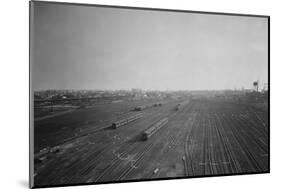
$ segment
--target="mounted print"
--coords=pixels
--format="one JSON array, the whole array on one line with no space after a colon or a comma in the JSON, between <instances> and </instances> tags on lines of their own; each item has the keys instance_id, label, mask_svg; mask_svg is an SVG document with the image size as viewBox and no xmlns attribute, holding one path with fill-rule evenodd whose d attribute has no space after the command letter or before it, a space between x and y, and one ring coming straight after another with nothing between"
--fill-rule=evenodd
<instances>
[{"instance_id":1,"label":"mounted print","mask_svg":"<svg viewBox=\"0 0 281 189\"><path fill-rule=\"evenodd\" d=\"M145 8L66 3L31 1L30 6L30 188L140 181L263 173L269 173L269 85L269 16Z\"/></svg>"}]
</instances>

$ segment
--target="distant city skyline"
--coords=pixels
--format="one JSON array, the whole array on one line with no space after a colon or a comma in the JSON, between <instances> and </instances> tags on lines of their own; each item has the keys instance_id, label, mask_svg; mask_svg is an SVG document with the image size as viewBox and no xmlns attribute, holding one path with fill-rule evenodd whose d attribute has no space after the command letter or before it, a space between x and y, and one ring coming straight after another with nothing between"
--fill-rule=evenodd
<instances>
[{"instance_id":1,"label":"distant city skyline","mask_svg":"<svg viewBox=\"0 0 281 189\"><path fill-rule=\"evenodd\" d=\"M154 92L152 91L161 92L176 92L183 91L188 92L205 91L213 92L232 91L241 91L256 90L253 88L236 88L232 89L211 89L193 90L185 90L181 89L175 90L171 90L167 89L163 90L143 89L137 89L145 92ZM33 92L50 91L131 91L135 89L43 89L41 90L36 90ZM263 90L263 87L262 87L258 90L261 91Z\"/></svg>"},{"instance_id":2,"label":"distant city skyline","mask_svg":"<svg viewBox=\"0 0 281 189\"><path fill-rule=\"evenodd\" d=\"M31 48L31 77L32 87L34 91L53 89L94 90L113 90L138 88L146 90L203 90L252 89L254 81L259 80L261 90L264 83L268 83L268 27L267 18L259 17L253 17L189 13L158 11L79 6L60 4L50 4L38 1L33 7L31 18L32 41Z\"/></svg>"}]
</instances>

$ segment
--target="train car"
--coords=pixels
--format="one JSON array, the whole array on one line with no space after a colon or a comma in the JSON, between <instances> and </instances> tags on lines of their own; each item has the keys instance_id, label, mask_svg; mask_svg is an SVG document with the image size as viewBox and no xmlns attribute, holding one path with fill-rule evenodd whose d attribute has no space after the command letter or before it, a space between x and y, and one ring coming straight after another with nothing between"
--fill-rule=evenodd
<instances>
[{"instance_id":1,"label":"train car","mask_svg":"<svg viewBox=\"0 0 281 189\"><path fill-rule=\"evenodd\" d=\"M178 111L180 108L180 104L177 104L175 108L175 111Z\"/></svg>"},{"instance_id":2,"label":"train car","mask_svg":"<svg viewBox=\"0 0 281 189\"><path fill-rule=\"evenodd\" d=\"M156 103L152 106L157 107L163 106L162 105L162 103Z\"/></svg>"},{"instance_id":3,"label":"train car","mask_svg":"<svg viewBox=\"0 0 281 189\"><path fill-rule=\"evenodd\" d=\"M123 120L122 120L112 123L112 128L115 129L128 123L129 122L125 119Z\"/></svg>"},{"instance_id":4,"label":"train car","mask_svg":"<svg viewBox=\"0 0 281 189\"><path fill-rule=\"evenodd\" d=\"M135 115L125 119L112 123L112 127L113 129L117 129L117 128L127 124L138 119L142 117L144 115L141 113L136 115Z\"/></svg>"},{"instance_id":5,"label":"train car","mask_svg":"<svg viewBox=\"0 0 281 189\"><path fill-rule=\"evenodd\" d=\"M143 140L147 140L154 134L158 131L168 122L168 118L164 118L162 119L155 124L145 131L143 132L142 137Z\"/></svg>"},{"instance_id":6,"label":"train car","mask_svg":"<svg viewBox=\"0 0 281 189\"><path fill-rule=\"evenodd\" d=\"M145 108L142 106L138 106L133 109L136 111L141 111Z\"/></svg>"}]
</instances>

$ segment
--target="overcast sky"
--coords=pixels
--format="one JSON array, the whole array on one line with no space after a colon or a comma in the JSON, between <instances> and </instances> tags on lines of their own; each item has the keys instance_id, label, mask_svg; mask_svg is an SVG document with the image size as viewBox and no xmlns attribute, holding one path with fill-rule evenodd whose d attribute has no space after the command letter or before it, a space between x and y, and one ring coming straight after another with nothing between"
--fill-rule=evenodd
<instances>
[{"instance_id":1,"label":"overcast sky","mask_svg":"<svg viewBox=\"0 0 281 189\"><path fill-rule=\"evenodd\" d=\"M56 89L126 89L137 88L159 90L178 90L219 89L252 88L253 81L259 79L261 84L267 82L268 66L267 18L232 16L188 13L108 8L52 4L33 2L32 27L33 37L32 63L31 67L32 85L35 90Z\"/></svg>"}]
</instances>

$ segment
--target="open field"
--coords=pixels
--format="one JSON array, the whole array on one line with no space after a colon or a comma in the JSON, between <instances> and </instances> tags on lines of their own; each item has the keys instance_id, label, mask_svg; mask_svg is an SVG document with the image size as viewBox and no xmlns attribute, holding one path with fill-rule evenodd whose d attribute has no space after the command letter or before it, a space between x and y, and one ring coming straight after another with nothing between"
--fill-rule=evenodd
<instances>
[{"instance_id":1,"label":"open field","mask_svg":"<svg viewBox=\"0 0 281 189\"><path fill-rule=\"evenodd\" d=\"M161 106L153 106L160 101L153 100L141 101L123 101L116 103L100 105L90 108L80 109L67 113L35 122L35 186L59 184L92 183L114 181L195 176L265 172L269 172L268 116L267 112L248 106L225 101L219 101L214 98L204 98L192 99L187 99L161 101ZM141 117L115 129L111 129L111 123L135 115L142 113ZM159 130L146 140L143 139L143 132L155 125L165 118ZM147 106L142 111L132 111L137 106Z\"/></svg>"}]
</instances>

